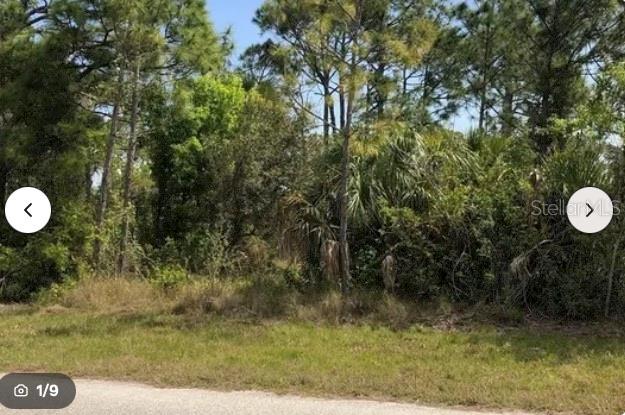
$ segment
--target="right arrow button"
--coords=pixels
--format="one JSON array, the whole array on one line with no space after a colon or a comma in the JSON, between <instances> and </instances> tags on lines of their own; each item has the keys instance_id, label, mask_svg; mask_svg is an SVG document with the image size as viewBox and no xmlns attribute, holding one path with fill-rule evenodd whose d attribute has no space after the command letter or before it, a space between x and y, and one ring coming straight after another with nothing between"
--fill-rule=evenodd
<instances>
[{"instance_id":1,"label":"right arrow button","mask_svg":"<svg viewBox=\"0 0 625 415\"><path fill-rule=\"evenodd\" d=\"M588 234L592 234L597 233L605 229L610 223L614 214L614 208L612 200L605 192L600 189L592 187L586 187L575 192L568 202L566 213L571 224L579 231Z\"/></svg>"}]
</instances>

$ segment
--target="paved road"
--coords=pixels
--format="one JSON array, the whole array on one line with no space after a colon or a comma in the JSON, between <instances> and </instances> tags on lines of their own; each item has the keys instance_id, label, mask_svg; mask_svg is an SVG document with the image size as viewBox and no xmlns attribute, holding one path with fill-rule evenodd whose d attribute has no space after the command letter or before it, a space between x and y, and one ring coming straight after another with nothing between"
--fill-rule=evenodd
<instances>
[{"instance_id":1,"label":"paved road","mask_svg":"<svg viewBox=\"0 0 625 415\"><path fill-rule=\"evenodd\" d=\"M354 415L529 415L515 412L490 413L449 409L438 409L407 404L387 403L357 400L331 400L290 396L282 396L258 392L220 392L192 389L161 389L133 383L81 380L77 383L77 396L72 406L62 411L13 411L0 407L0 415L46 415L50 414L75 415L115 415L119 414L144 415L178 414L185 415Z\"/></svg>"}]
</instances>

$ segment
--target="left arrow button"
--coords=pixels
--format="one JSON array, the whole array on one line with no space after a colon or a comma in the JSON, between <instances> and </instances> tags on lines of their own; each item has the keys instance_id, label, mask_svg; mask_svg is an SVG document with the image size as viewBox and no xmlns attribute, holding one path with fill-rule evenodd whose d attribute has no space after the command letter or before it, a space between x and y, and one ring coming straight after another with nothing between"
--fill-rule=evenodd
<instances>
[{"instance_id":1,"label":"left arrow button","mask_svg":"<svg viewBox=\"0 0 625 415\"><path fill-rule=\"evenodd\" d=\"M5 216L10 226L18 232L26 234L31 234L41 231L48 223L51 216L51 205L49 200L45 194L38 189L30 187L26 187L17 190L10 195L5 205Z\"/></svg>"},{"instance_id":2,"label":"left arrow button","mask_svg":"<svg viewBox=\"0 0 625 415\"><path fill-rule=\"evenodd\" d=\"M32 203L30 203L24 210L24 211L28 216L32 218L32 214L27 210L32 206Z\"/></svg>"}]
</instances>

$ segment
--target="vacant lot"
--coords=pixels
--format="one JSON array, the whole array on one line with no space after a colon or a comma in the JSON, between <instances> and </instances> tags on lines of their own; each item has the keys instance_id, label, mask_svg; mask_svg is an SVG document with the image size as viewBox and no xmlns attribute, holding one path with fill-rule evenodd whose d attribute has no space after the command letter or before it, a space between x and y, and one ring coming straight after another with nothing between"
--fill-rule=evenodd
<instances>
[{"instance_id":1,"label":"vacant lot","mask_svg":"<svg viewBox=\"0 0 625 415\"><path fill-rule=\"evenodd\" d=\"M4 310L0 315L0 371L59 371L78 377L94 377L137 380L162 385L174 385L226 389L253 389L335 396L387 398L428 403L612 415L625 410L625 340L621 335L566 334L525 329L501 329L485 326L462 330L439 330L419 326L399 331L373 326L343 326L297 322L254 323L220 318L181 316L152 313L101 314L63 310L43 312L32 309Z\"/></svg>"}]
</instances>

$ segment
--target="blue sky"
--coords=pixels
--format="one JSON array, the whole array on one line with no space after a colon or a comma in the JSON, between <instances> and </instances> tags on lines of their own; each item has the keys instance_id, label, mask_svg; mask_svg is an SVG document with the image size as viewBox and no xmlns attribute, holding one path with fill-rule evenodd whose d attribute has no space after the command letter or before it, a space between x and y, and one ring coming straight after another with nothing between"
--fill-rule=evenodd
<instances>
[{"instance_id":1,"label":"blue sky","mask_svg":"<svg viewBox=\"0 0 625 415\"><path fill-rule=\"evenodd\" d=\"M207 7L212 20L216 28L220 32L225 31L229 26L232 27L235 45L235 50L233 58L237 58L248 46L259 41L260 37L260 32L257 26L252 23L255 12L263 2L263 0L207 0Z\"/></svg>"}]
</instances>

